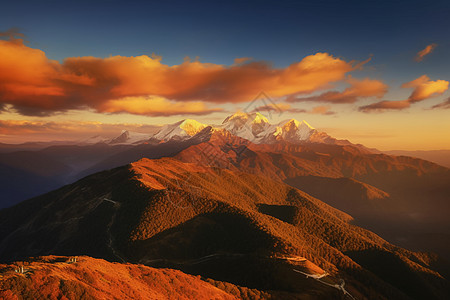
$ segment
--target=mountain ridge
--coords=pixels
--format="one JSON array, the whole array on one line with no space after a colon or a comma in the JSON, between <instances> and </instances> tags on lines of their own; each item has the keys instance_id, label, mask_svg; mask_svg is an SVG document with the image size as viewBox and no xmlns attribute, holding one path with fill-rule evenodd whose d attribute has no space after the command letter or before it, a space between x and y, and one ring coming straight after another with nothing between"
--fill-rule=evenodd
<instances>
[{"instance_id":1,"label":"mountain ridge","mask_svg":"<svg viewBox=\"0 0 450 300\"><path fill-rule=\"evenodd\" d=\"M334 284L344 277L349 292L362 298L376 295L381 298L407 299L413 295L440 298L445 291L438 287L446 282L431 266L432 257L402 249L387 242L373 233L349 223L353 219L348 215L299 190L261 176L209 166L200 166L170 158L156 160L144 159L128 166L98 173L46 195L29 200L9 209L0 211L0 252L2 258L18 259L22 257L51 254L72 255L79 253L120 261L124 260L153 266L174 268L193 274L252 288L299 292L311 286L306 279L291 269L303 270L303 263L279 258L299 256L331 274L327 280ZM365 263L372 256L385 262L381 271ZM407 280L383 277L390 272L407 274ZM247 271L252 275L241 276L234 268ZM386 263L391 260L394 266Z\"/></svg>"},{"instance_id":2,"label":"mountain ridge","mask_svg":"<svg viewBox=\"0 0 450 300\"><path fill-rule=\"evenodd\" d=\"M250 113L238 112L225 118L221 125L212 125L204 124L192 119L186 119L170 124L163 125L160 130L153 134L135 133L124 130L119 136L109 139L98 136L86 139L80 142L82 144L93 144L97 143L116 144L125 144L136 145L144 143L160 143L172 140L185 140L197 135L200 131L209 126L214 130L226 130L235 135L257 144L272 144L281 141L288 141L292 143L302 143L306 142L323 143L346 145L354 145L347 141L334 139L327 134L315 129L304 120L300 122L294 119L285 120L275 124L270 124L268 119L260 113Z\"/></svg>"}]
</instances>

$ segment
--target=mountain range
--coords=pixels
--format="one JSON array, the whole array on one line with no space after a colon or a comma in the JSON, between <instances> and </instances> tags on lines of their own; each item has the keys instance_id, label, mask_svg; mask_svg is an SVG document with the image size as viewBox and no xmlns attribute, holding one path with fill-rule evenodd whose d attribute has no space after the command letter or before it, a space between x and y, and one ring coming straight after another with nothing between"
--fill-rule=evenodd
<instances>
[{"instance_id":1,"label":"mountain range","mask_svg":"<svg viewBox=\"0 0 450 300\"><path fill-rule=\"evenodd\" d=\"M450 224L448 219L450 186L450 169L434 163L411 157L389 155L343 140L338 140L313 128L305 121L287 120L273 125L259 113L238 113L226 118L222 125L213 126L187 120L164 126L154 135L137 134L125 131L113 139L95 138L75 145L53 146L41 150L10 152L2 163L12 169L19 164L12 164L13 158L20 155L21 169L40 178L46 170L48 178L82 179L53 191L0 210L0 258L6 263L44 255L85 255L123 263L143 264L152 267L176 269L188 274L201 275L204 281L235 297L250 299L266 298L283 299L445 299L450 295L449 282L450 268L448 263ZM26 158L46 156L42 166L25 163ZM413 250L436 251L438 255ZM237 289L246 293L229 292Z\"/></svg>"},{"instance_id":2,"label":"mountain range","mask_svg":"<svg viewBox=\"0 0 450 300\"><path fill-rule=\"evenodd\" d=\"M71 142L27 143L19 145L0 144L0 173L3 179L0 183L1 199L0 208L7 207L24 200L77 180L85 176L96 172L130 163L144 157L151 158L157 158L173 155L186 148L207 139L210 132L207 128L211 128L215 131L228 131L235 135L256 143L273 143L277 141L284 140L296 143L315 142L346 144L351 144L347 141L339 141L310 127L306 122L299 122L295 120L288 120L272 126L265 117L258 113L249 114L241 113L236 113L225 120L221 126L211 126L189 119L162 126L160 130L153 134L138 133L124 130L118 136L111 138L96 136L87 139ZM27 190L21 187L28 186Z\"/></svg>"}]
</instances>

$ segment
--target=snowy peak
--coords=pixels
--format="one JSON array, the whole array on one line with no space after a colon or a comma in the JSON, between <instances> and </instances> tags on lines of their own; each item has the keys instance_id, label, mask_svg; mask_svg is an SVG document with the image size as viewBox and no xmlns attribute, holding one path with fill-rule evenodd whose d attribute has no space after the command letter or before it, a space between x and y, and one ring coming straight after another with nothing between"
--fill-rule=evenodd
<instances>
[{"instance_id":1,"label":"snowy peak","mask_svg":"<svg viewBox=\"0 0 450 300\"><path fill-rule=\"evenodd\" d=\"M89 144L87 145L94 144L103 143L107 143L111 140L109 138L98 135L94 135L96 136L89 137L89 138L77 141L76 144L81 145L82 145Z\"/></svg>"},{"instance_id":2,"label":"snowy peak","mask_svg":"<svg viewBox=\"0 0 450 300\"><path fill-rule=\"evenodd\" d=\"M146 142L150 137L150 135L145 133L131 132L127 130L122 130L121 134L115 138L114 138L108 143L111 144L137 144Z\"/></svg>"},{"instance_id":3,"label":"snowy peak","mask_svg":"<svg viewBox=\"0 0 450 300\"><path fill-rule=\"evenodd\" d=\"M222 124L221 128L227 130L233 134L248 140L252 141L256 141L261 134L270 129L271 126L268 121L266 117L259 113L246 113L238 112L226 118Z\"/></svg>"},{"instance_id":4,"label":"snowy peak","mask_svg":"<svg viewBox=\"0 0 450 300\"><path fill-rule=\"evenodd\" d=\"M288 119L290 120L286 120L279 123L278 126L282 126L299 129L300 128L306 130L314 130L315 128L313 127L308 123L304 120L300 122L298 120L294 119Z\"/></svg>"},{"instance_id":5,"label":"snowy peak","mask_svg":"<svg viewBox=\"0 0 450 300\"><path fill-rule=\"evenodd\" d=\"M254 124L269 123L268 119L264 116L258 112L254 113L248 113L238 112L228 117L224 120L222 124L224 125L229 124L233 124L239 126L241 126L245 124Z\"/></svg>"},{"instance_id":6,"label":"snowy peak","mask_svg":"<svg viewBox=\"0 0 450 300\"><path fill-rule=\"evenodd\" d=\"M116 138L108 139L98 136L83 141L83 143L104 143L112 145L136 145L146 143L158 144L173 140L174 141L185 141L192 138L202 140L206 140L216 133L229 137L230 135L245 139L256 144L271 144L283 141L291 143L301 143L305 142L322 143L337 143L337 141L326 134L318 131L304 120L300 122L294 119L285 120L277 124L270 124L268 119L262 114L257 112L251 113L238 112L225 119L221 125L215 126L204 124L192 119L187 119L171 124L166 124L155 134L131 132L124 129Z\"/></svg>"},{"instance_id":7,"label":"snowy peak","mask_svg":"<svg viewBox=\"0 0 450 300\"><path fill-rule=\"evenodd\" d=\"M277 140L284 140L292 142L305 141L309 140L309 138L317 131L305 121L300 122L294 119L283 121L278 124L274 134L277 138Z\"/></svg>"},{"instance_id":8,"label":"snowy peak","mask_svg":"<svg viewBox=\"0 0 450 300\"><path fill-rule=\"evenodd\" d=\"M191 119L184 119L179 126L185 132L190 136L193 136L198 133L206 127L208 126L205 124L203 124L195 120Z\"/></svg>"},{"instance_id":9,"label":"snowy peak","mask_svg":"<svg viewBox=\"0 0 450 300\"><path fill-rule=\"evenodd\" d=\"M195 120L190 119L186 119L172 124L164 125L159 132L154 135L153 138L160 141L179 140L184 140L189 138L195 135L208 126L199 122Z\"/></svg>"},{"instance_id":10,"label":"snowy peak","mask_svg":"<svg viewBox=\"0 0 450 300\"><path fill-rule=\"evenodd\" d=\"M282 140L295 143L308 141L311 136L317 131L309 124L305 121L300 122L294 119L286 120L274 125L270 124L266 117L259 113L245 113L239 112L226 118L220 128L227 130L233 134L258 144L270 144Z\"/></svg>"}]
</instances>

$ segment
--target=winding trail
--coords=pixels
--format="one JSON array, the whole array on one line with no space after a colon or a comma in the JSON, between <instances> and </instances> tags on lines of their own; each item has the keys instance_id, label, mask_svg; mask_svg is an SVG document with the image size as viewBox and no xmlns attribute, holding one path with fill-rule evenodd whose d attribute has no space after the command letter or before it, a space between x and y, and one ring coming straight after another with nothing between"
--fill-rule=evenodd
<instances>
[{"instance_id":1,"label":"winding trail","mask_svg":"<svg viewBox=\"0 0 450 300\"><path fill-rule=\"evenodd\" d=\"M122 263L126 263L127 262L119 253L114 246L114 240L113 236L111 232L111 228L115 221L117 214L118 209L120 208L120 203L110 199L104 198L101 200L113 203L114 211L114 212L111 217L111 219L107 226L108 243L108 247L110 248L113 255L119 259Z\"/></svg>"},{"instance_id":2,"label":"winding trail","mask_svg":"<svg viewBox=\"0 0 450 300\"><path fill-rule=\"evenodd\" d=\"M295 272L300 273L304 275L308 278L311 278L323 284L337 289L343 292L344 296L348 295L351 299L355 299L345 288L345 282L342 278L341 280L341 284L331 284L323 281L320 279L329 275L326 271L324 274L308 274L296 269L291 269Z\"/></svg>"}]
</instances>

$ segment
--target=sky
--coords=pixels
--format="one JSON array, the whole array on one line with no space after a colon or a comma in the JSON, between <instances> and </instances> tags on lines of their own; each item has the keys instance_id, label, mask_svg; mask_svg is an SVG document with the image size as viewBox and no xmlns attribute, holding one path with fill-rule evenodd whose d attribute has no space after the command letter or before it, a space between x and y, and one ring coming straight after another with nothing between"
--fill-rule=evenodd
<instances>
[{"instance_id":1,"label":"sky","mask_svg":"<svg viewBox=\"0 0 450 300\"><path fill-rule=\"evenodd\" d=\"M412 150L450 149L450 93L448 89L450 78L450 1L169 1L44 1L10 1L3 3L0 12L0 143L18 143L27 141L72 140L96 135L115 136L123 129L153 133L160 125L190 118L206 123L218 124L229 115L239 110L245 112L260 111L273 123L292 118L303 120L335 137L383 150L403 149Z\"/></svg>"}]
</instances>

